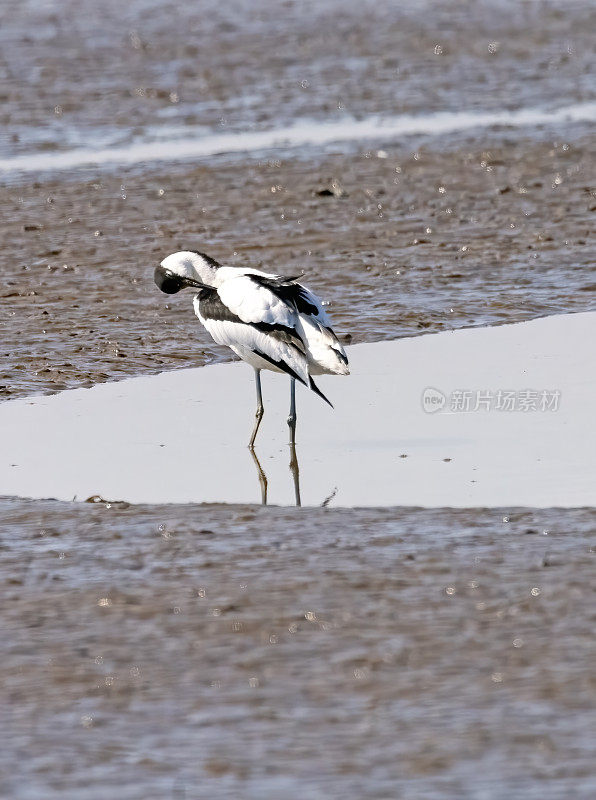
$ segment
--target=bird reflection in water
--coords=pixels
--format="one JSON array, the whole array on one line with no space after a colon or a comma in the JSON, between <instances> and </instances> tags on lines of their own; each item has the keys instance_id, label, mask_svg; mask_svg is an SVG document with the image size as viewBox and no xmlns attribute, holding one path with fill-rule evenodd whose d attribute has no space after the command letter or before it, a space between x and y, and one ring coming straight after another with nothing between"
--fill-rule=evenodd
<instances>
[{"instance_id":1,"label":"bird reflection in water","mask_svg":"<svg viewBox=\"0 0 596 800\"><path fill-rule=\"evenodd\" d=\"M289 443L290 459L289 468L292 475L294 487L295 503L297 507L301 506L299 475L299 466L296 451L295 443ZM268 483L267 478L254 449L253 447L248 447L257 470L261 492L261 501L262 505L267 505L267 501Z\"/></svg>"}]
</instances>

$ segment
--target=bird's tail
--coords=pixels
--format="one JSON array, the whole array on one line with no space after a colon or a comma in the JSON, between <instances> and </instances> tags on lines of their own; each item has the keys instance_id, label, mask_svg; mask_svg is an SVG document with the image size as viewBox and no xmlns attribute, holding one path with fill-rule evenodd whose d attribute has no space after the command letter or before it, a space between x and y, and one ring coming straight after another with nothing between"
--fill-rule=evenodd
<instances>
[{"instance_id":1,"label":"bird's tail","mask_svg":"<svg viewBox=\"0 0 596 800\"><path fill-rule=\"evenodd\" d=\"M312 377L313 376L309 376L311 390L320 397L332 408L334 408L332 404L324 394L320 390L316 385Z\"/></svg>"}]
</instances>

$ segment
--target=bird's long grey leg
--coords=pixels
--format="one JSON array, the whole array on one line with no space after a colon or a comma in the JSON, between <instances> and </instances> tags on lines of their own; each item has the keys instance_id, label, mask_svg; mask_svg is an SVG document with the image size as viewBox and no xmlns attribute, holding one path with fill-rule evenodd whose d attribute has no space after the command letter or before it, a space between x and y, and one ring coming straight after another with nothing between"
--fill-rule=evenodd
<instances>
[{"instance_id":1,"label":"bird's long grey leg","mask_svg":"<svg viewBox=\"0 0 596 800\"><path fill-rule=\"evenodd\" d=\"M254 444L256 437L264 412L264 408L262 398L261 389L260 370L255 368L255 376L257 399L257 405L255 417L255 425L248 445L250 449L254 449Z\"/></svg>"},{"instance_id":2,"label":"bird's long grey leg","mask_svg":"<svg viewBox=\"0 0 596 800\"><path fill-rule=\"evenodd\" d=\"M287 422L289 426L290 430L290 444L295 446L296 418L297 420L296 411L295 388L295 379L291 377L291 393L290 410Z\"/></svg>"}]
</instances>

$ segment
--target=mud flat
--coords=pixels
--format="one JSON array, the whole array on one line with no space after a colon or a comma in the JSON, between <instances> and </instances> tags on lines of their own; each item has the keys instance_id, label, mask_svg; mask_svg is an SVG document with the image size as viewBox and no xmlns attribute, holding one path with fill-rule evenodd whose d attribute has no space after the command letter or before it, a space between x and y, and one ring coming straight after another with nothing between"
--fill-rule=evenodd
<instances>
[{"instance_id":1,"label":"mud flat","mask_svg":"<svg viewBox=\"0 0 596 800\"><path fill-rule=\"evenodd\" d=\"M230 352L213 344L202 332L185 298L166 299L152 284L153 267L168 253L186 247L204 250L225 263L305 275L305 281L329 302L335 328L356 343L463 327L519 321L549 314L595 309L593 216L596 205L590 167L596 157L593 139L580 124L564 132L483 132L481 140L411 141L348 154L314 154L310 160L258 160L240 164L218 163L137 171L93 172L88 179L48 177L41 182L0 188L0 200L6 210L0 224L4 244L0 304L1 363L0 396L13 397L90 385L107 380L227 359ZM344 197L324 195L334 177L344 189Z\"/></svg>"},{"instance_id":2,"label":"mud flat","mask_svg":"<svg viewBox=\"0 0 596 800\"><path fill-rule=\"evenodd\" d=\"M353 374L347 379L323 378L319 383L338 405L333 412L311 393L300 392L298 457L303 505L477 507L498 506L581 506L596 504L595 468L596 436L590 423L596 375L590 344L596 333L596 313L550 317L509 326L464 330L381 343L356 345L348 350ZM252 370L238 363L171 372L40 397L5 402L0 408L0 434L4 443L0 463L0 494L32 498L83 499L93 496L136 503L246 503L259 501L259 469L268 477L268 502L283 505L295 502L295 487L287 468L286 426L288 379L268 375L265 381L266 413L257 446L258 462L254 464L245 446L253 412Z\"/></svg>"},{"instance_id":3,"label":"mud flat","mask_svg":"<svg viewBox=\"0 0 596 800\"><path fill-rule=\"evenodd\" d=\"M0 666L4 716L0 732L0 785L3 796L21 800L102 800L113 795L129 800L266 798L343 797L431 800L511 796L542 800L594 797L593 744L594 648L593 597L596 521L594 510L300 509L182 505L141 506L0 500L2 556Z\"/></svg>"}]
</instances>

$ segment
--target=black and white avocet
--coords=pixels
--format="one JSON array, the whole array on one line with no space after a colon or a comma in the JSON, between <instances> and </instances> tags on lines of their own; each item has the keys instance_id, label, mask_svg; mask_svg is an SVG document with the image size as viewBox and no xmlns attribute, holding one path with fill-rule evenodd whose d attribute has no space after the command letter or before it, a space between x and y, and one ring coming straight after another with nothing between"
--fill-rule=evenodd
<instances>
[{"instance_id":1,"label":"black and white avocet","mask_svg":"<svg viewBox=\"0 0 596 800\"><path fill-rule=\"evenodd\" d=\"M315 384L313 376L324 374L349 375L347 355L332 329L319 297L294 279L252 269L223 266L205 254L195 251L182 251L167 256L155 270L154 279L160 290L170 295L188 287L198 291L193 300L194 312L216 343L228 346L243 360L254 367L257 393L256 420L249 444L252 449L264 411L261 390L260 372L264 369L288 374L291 380L291 396L289 417L290 443L295 444L296 415L295 384L297 380L332 405Z\"/></svg>"}]
</instances>

